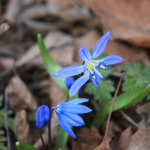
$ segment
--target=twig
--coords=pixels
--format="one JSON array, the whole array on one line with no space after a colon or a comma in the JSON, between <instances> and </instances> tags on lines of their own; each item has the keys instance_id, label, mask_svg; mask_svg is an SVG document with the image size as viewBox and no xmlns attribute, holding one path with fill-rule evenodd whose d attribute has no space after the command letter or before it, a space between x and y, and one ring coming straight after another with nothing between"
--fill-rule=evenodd
<instances>
[{"instance_id":1,"label":"twig","mask_svg":"<svg viewBox=\"0 0 150 150\"><path fill-rule=\"evenodd\" d=\"M18 73L17 73L15 65L15 60L13 63L12 69L13 67L13 72L16 77L19 77Z\"/></svg>"},{"instance_id":2,"label":"twig","mask_svg":"<svg viewBox=\"0 0 150 150\"><path fill-rule=\"evenodd\" d=\"M119 72L115 71L110 75L117 77L121 77L123 75Z\"/></svg>"},{"instance_id":3,"label":"twig","mask_svg":"<svg viewBox=\"0 0 150 150\"><path fill-rule=\"evenodd\" d=\"M46 149L42 135L41 130L39 130L40 137L43 145L43 149L46 150Z\"/></svg>"},{"instance_id":4,"label":"twig","mask_svg":"<svg viewBox=\"0 0 150 150\"><path fill-rule=\"evenodd\" d=\"M116 97L121 84L124 74L123 72L119 82L116 90L115 95L113 99L113 100L109 114L107 122L106 130L105 134L104 139L107 139L107 136L109 125L110 120L112 111Z\"/></svg>"},{"instance_id":5,"label":"twig","mask_svg":"<svg viewBox=\"0 0 150 150\"><path fill-rule=\"evenodd\" d=\"M8 126L7 112L7 106L8 108L7 103L8 105L8 100L7 89L5 89L5 109L4 113L5 125L7 136L7 144L8 150L12 150L9 148L11 148L10 143L10 138Z\"/></svg>"},{"instance_id":6,"label":"twig","mask_svg":"<svg viewBox=\"0 0 150 150\"><path fill-rule=\"evenodd\" d=\"M130 117L122 110L120 110L120 112L124 117L125 118L132 124L138 128L140 126Z\"/></svg>"},{"instance_id":7,"label":"twig","mask_svg":"<svg viewBox=\"0 0 150 150\"><path fill-rule=\"evenodd\" d=\"M1 47L0 48L0 55L4 55L10 57L17 58L17 59L21 57L21 54L18 54L5 48Z\"/></svg>"}]
</instances>

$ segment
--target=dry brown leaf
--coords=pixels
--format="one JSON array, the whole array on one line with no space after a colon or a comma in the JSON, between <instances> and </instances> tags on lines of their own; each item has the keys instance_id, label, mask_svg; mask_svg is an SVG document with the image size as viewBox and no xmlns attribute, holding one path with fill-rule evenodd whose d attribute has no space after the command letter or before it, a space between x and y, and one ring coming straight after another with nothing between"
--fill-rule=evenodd
<instances>
[{"instance_id":1,"label":"dry brown leaf","mask_svg":"<svg viewBox=\"0 0 150 150\"><path fill-rule=\"evenodd\" d=\"M112 1L108 0L102 1L104 0L81 0L84 4L91 8L96 15L102 22L104 28L104 32L106 32L111 29L111 39L117 39L127 41L134 44L145 47L150 47L150 8L149 10L150 1L148 0L137 1L133 0L128 0L120 1L116 0Z\"/></svg>"},{"instance_id":2,"label":"dry brown leaf","mask_svg":"<svg viewBox=\"0 0 150 150\"><path fill-rule=\"evenodd\" d=\"M0 62L5 69L7 69L11 67L12 67L13 63L14 63L14 59L12 58L0 57Z\"/></svg>"},{"instance_id":3,"label":"dry brown leaf","mask_svg":"<svg viewBox=\"0 0 150 150\"><path fill-rule=\"evenodd\" d=\"M117 42L109 41L104 51L106 53L109 55L118 55L124 58L124 62L122 63L127 64L132 61L133 62L137 62L142 61L144 64L149 65L150 65L150 58L147 52L146 51L146 50L140 48L136 48L131 46L126 46L128 45L122 44Z\"/></svg>"},{"instance_id":4,"label":"dry brown leaf","mask_svg":"<svg viewBox=\"0 0 150 150\"><path fill-rule=\"evenodd\" d=\"M59 87L53 80L54 79L50 78L50 84L49 97L51 106L54 107L58 104L63 101L66 101L66 97L62 91Z\"/></svg>"},{"instance_id":5,"label":"dry brown leaf","mask_svg":"<svg viewBox=\"0 0 150 150\"><path fill-rule=\"evenodd\" d=\"M108 135L111 139L112 138L116 136L116 133L118 133L122 131L122 130L118 125L117 123L112 120L110 120L109 125L108 131ZM102 131L106 131L107 119L105 119L105 121L103 123L101 129L102 127Z\"/></svg>"},{"instance_id":6,"label":"dry brown leaf","mask_svg":"<svg viewBox=\"0 0 150 150\"><path fill-rule=\"evenodd\" d=\"M102 137L100 135L98 130L94 127L91 128L91 130L85 127L82 127L80 131L81 132L77 134L77 136L78 140L74 142L72 142L72 149L75 150L92 150L97 146L98 146L101 141L102 141Z\"/></svg>"},{"instance_id":7,"label":"dry brown leaf","mask_svg":"<svg viewBox=\"0 0 150 150\"><path fill-rule=\"evenodd\" d=\"M110 145L109 147L109 142L108 138L106 139L104 139L100 145L93 150L111 150Z\"/></svg>"},{"instance_id":8,"label":"dry brown leaf","mask_svg":"<svg viewBox=\"0 0 150 150\"><path fill-rule=\"evenodd\" d=\"M44 43L47 49L50 49L52 47L58 47L62 45L73 43L73 41L72 37L61 32L57 31L51 31L53 32L49 32L47 36L44 39ZM27 51L16 63L16 65L22 65L32 60L36 57L36 58L39 57L41 58L40 52L39 48L37 44L33 45L31 48L30 47ZM58 50L61 51L61 49Z\"/></svg>"},{"instance_id":9,"label":"dry brown leaf","mask_svg":"<svg viewBox=\"0 0 150 150\"><path fill-rule=\"evenodd\" d=\"M8 91L9 103L10 108L16 113L22 110L23 109L29 110L28 111L28 119L33 121L34 120L35 120L36 111L38 107L38 106L35 99L29 90L20 78L16 76L17 77L12 77L7 88Z\"/></svg>"},{"instance_id":10,"label":"dry brown leaf","mask_svg":"<svg viewBox=\"0 0 150 150\"><path fill-rule=\"evenodd\" d=\"M32 138L29 130L29 128L30 130L29 125L27 121L27 115L25 110L21 110L21 111L16 114L18 115L16 115L14 120L13 127L15 135L17 138L19 140L25 143L31 143Z\"/></svg>"},{"instance_id":11,"label":"dry brown leaf","mask_svg":"<svg viewBox=\"0 0 150 150\"><path fill-rule=\"evenodd\" d=\"M43 149L43 145L40 137L33 146L38 149ZM44 142L44 143L47 147L49 143L48 135L44 134L42 135Z\"/></svg>"},{"instance_id":12,"label":"dry brown leaf","mask_svg":"<svg viewBox=\"0 0 150 150\"><path fill-rule=\"evenodd\" d=\"M116 149L117 150L126 150L130 142L130 139L132 135L131 127L128 128L122 132L122 133L117 144Z\"/></svg>"},{"instance_id":13,"label":"dry brown leaf","mask_svg":"<svg viewBox=\"0 0 150 150\"><path fill-rule=\"evenodd\" d=\"M5 16L5 19L11 24L15 24L16 22L16 18L21 8L20 1L18 0L13 0L9 1L7 9Z\"/></svg>"},{"instance_id":14,"label":"dry brown leaf","mask_svg":"<svg viewBox=\"0 0 150 150\"><path fill-rule=\"evenodd\" d=\"M58 7L65 8L66 8L74 5L74 1L70 0L64 0L66 1L58 0L46 0L48 4L49 3L54 3L58 5L60 6Z\"/></svg>"},{"instance_id":15,"label":"dry brown leaf","mask_svg":"<svg viewBox=\"0 0 150 150\"><path fill-rule=\"evenodd\" d=\"M150 148L150 141L149 143L150 135L150 114L149 103L147 103L141 106L137 109L137 113L139 113L141 115L142 119L142 120L139 125L139 129L137 131L131 138L130 144L129 145L127 149L128 150L149 150Z\"/></svg>"}]
</instances>

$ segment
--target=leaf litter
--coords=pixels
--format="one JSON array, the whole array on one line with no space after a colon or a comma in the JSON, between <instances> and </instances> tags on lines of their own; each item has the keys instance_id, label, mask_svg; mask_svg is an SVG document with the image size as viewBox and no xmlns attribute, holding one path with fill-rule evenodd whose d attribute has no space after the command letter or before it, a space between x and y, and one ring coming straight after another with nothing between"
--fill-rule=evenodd
<instances>
[{"instance_id":1,"label":"leaf litter","mask_svg":"<svg viewBox=\"0 0 150 150\"><path fill-rule=\"evenodd\" d=\"M33 131L34 127L35 115L36 110L39 104L46 102L47 104L54 105L66 99L62 94L57 94L61 91L47 75L37 81L33 75L38 69L38 77L41 73L45 73L37 44L35 38L37 32L42 32L45 40L44 41L51 54L62 67L74 64L82 64L81 60L78 59L79 56L78 51L82 45L87 45L91 51L98 40L107 30L111 30L111 38L114 41L109 41L105 49L105 53L108 55L119 55L125 59L124 64L127 64L132 61L135 66L130 65L125 67L115 66L113 72L104 84L100 84L106 87L106 89L112 85L111 90L105 94L108 101L112 97L118 78L122 70L126 71L125 81L123 86L123 90L126 86L125 92L132 89L130 84L132 81L132 88L136 88L132 80L131 76L134 76L134 79L137 80L136 74L141 75L141 77L137 85L147 85L149 81L148 75L149 71L145 65L150 65L150 61L148 51L145 47L150 48L148 32L149 28L147 23L149 11L147 8L149 2L145 0L142 2L137 2L133 1L129 2L126 1L115 4L112 2L106 1L105 3L95 0L92 2L88 1L84 1L91 9L89 9L79 1L74 1L68 0L64 2L59 0L55 1L44 0L22 0L19 4L17 0L12 0L2 5L8 9L2 9L2 14L0 14L0 21L3 22L4 17L7 21L10 28L3 32L0 31L0 46L0 69L5 72L0 72L0 92L3 93L3 91L8 85L9 107L16 113L10 117L14 118L14 131L16 138L33 145L38 149L42 149L42 144L39 138L37 131ZM139 125L139 129L132 128L128 127L124 119L122 124L113 117L116 115L120 120L120 116L117 114L112 114L112 118L110 122L107 140L102 141L104 132L107 127L101 127L99 131L93 127L90 128L82 127L78 130L75 129L77 136L77 141L72 142L72 149L78 150L87 149L110 149L124 150L127 149L149 149L149 118L149 111L147 103L144 108L140 107L141 103L137 105L138 111L142 117L142 121ZM57 116L53 116L53 126L52 124L53 132L52 138L57 139L57 135L59 126ZM11 71L15 59L17 71L21 76L21 80L18 76L12 77ZM45 143L48 143L47 134L47 126L42 130ZM97 100L105 99L105 95L101 96L101 92L97 93ZM128 9L123 13L118 13L124 5ZM32 69L25 69L28 65L29 62L36 65L32 66ZM92 86L91 95L96 91L89 82L89 90ZM94 101L88 93L84 93L84 97L90 97L90 101ZM141 10L146 15L143 17L135 6ZM126 18L134 20L135 18L135 24L130 21L126 22ZM69 149L71 144L69 144L61 149ZM140 62L144 63L141 66L137 63L137 66L134 62ZM5 46L8 53L2 53ZM130 76L130 75L132 69L136 72ZM26 16L23 21L20 16ZM55 13L53 7L58 9ZM106 126L105 120L102 126ZM0 109L4 106L2 102ZM99 110L93 107L94 111ZM111 17L115 15L115 20ZM99 109L101 105L97 104ZM143 103L147 100L144 98ZM75 15L71 13L75 11ZM116 20L116 16L120 18ZM126 28L126 24L128 25L128 29ZM130 112L130 109L125 110ZM140 23L138 18L138 17L140 17ZM143 24L145 29L143 31ZM108 6L111 10L107 9ZM137 45L135 46L129 44L131 44ZM136 71L140 68L138 72ZM130 14L131 18L128 15Z\"/></svg>"}]
</instances>

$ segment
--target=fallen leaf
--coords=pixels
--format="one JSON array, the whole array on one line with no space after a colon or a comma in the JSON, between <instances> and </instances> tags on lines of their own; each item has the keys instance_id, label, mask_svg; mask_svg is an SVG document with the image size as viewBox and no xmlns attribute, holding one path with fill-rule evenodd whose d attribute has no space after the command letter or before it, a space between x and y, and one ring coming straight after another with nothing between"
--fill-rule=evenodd
<instances>
[{"instance_id":1,"label":"fallen leaf","mask_svg":"<svg viewBox=\"0 0 150 150\"><path fill-rule=\"evenodd\" d=\"M93 150L112 150L109 145L109 141L108 138L106 139L104 139L100 145Z\"/></svg>"},{"instance_id":2,"label":"fallen leaf","mask_svg":"<svg viewBox=\"0 0 150 150\"><path fill-rule=\"evenodd\" d=\"M65 96L59 87L53 80L51 77L49 81L50 81L49 84L50 82L49 96L51 106L54 107L58 104L63 101L66 101L67 100Z\"/></svg>"},{"instance_id":3,"label":"fallen leaf","mask_svg":"<svg viewBox=\"0 0 150 150\"><path fill-rule=\"evenodd\" d=\"M64 0L66 1L58 0L45 0L49 3L54 3L58 5L58 6L62 8L66 8L74 5L74 1L70 0Z\"/></svg>"},{"instance_id":4,"label":"fallen leaf","mask_svg":"<svg viewBox=\"0 0 150 150\"><path fill-rule=\"evenodd\" d=\"M112 120L110 120L109 124L108 133L108 137L112 138L116 136L116 133L118 133L122 131L122 130L118 125L117 123ZM103 123L101 129L102 127L102 131L105 131L106 130L107 120L106 118L105 121Z\"/></svg>"},{"instance_id":5,"label":"fallen leaf","mask_svg":"<svg viewBox=\"0 0 150 150\"><path fill-rule=\"evenodd\" d=\"M127 149L128 150L149 150L150 148L150 141L149 143L150 135L150 114L149 103L147 103L143 105L136 109L138 110L135 111L141 115L142 119L142 120L139 125L139 129L136 132L131 138L130 144L129 145Z\"/></svg>"},{"instance_id":6,"label":"fallen leaf","mask_svg":"<svg viewBox=\"0 0 150 150\"><path fill-rule=\"evenodd\" d=\"M122 132L118 142L117 143L116 150L126 150L130 142L130 139L132 135L131 127L128 127L127 129Z\"/></svg>"},{"instance_id":7,"label":"fallen leaf","mask_svg":"<svg viewBox=\"0 0 150 150\"><path fill-rule=\"evenodd\" d=\"M24 109L28 110L28 114L27 116L29 120L35 121L35 117L38 106L36 101L35 99L25 84L19 77L15 76L16 77L12 77L7 88L8 91L9 103L10 108L16 113L22 110L23 109Z\"/></svg>"},{"instance_id":8,"label":"fallen leaf","mask_svg":"<svg viewBox=\"0 0 150 150\"><path fill-rule=\"evenodd\" d=\"M117 39L125 41L144 47L150 47L150 20L149 16L150 12L149 5L150 5L150 1L148 0L138 1L132 0L116 1L118 0L113 1L107 0L106 1L100 0L81 0L84 4L91 8L96 15L101 21L103 25L104 31L105 34L108 30L111 30L111 39Z\"/></svg>"},{"instance_id":9,"label":"fallen leaf","mask_svg":"<svg viewBox=\"0 0 150 150\"><path fill-rule=\"evenodd\" d=\"M43 145L40 137L33 146L34 147L38 149L42 149L43 147ZM48 146L49 142L48 135L44 134L42 135L44 142L45 146L49 147Z\"/></svg>"},{"instance_id":10,"label":"fallen leaf","mask_svg":"<svg viewBox=\"0 0 150 150\"><path fill-rule=\"evenodd\" d=\"M5 19L11 24L15 24L16 23L16 19L17 15L19 12L21 8L20 1L18 0L12 0L10 1L9 2L7 8L7 10L5 14Z\"/></svg>"},{"instance_id":11,"label":"fallen leaf","mask_svg":"<svg viewBox=\"0 0 150 150\"><path fill-rule=\"evenodd\" d=\"M17 138L19 140L25 143L31 143L32 138L29 130L29 125L27 119L27 114L25 110L21 110L21 111L16 114L18 115L16 115L14 120L13 127L15 135Z\"/></svg>"},{"instance_id":12,"label":"fallen leaf","mask_svg":"<svg viewBox=\"0 0 150 150\"><path fill-rule=\"evenodd\" d=\"M100 135L98 130L94 127L91 128L91 130L85 127L82 127L80 131L81 132L77 134L77 136L78 140L74 142L72 142L72 149L75 150L93 150L96 146L100 145L99 144L102 140L102 139L101 135Z\"/></svg>"},{"instance_id":13,"label":"fallen leaf","mask_svg":"<svg viewBox=\"0 0 150 150\"><path fill-rule=\"evenodd\" d=\"M125 44L120 43L111 41L109 41L104 51L104 53L107 53L109 55L116 55L120 56L124 58L124 60L123 64L127 64L132 61L133 62L138 62L140 61L147 65L150 65L150 58L147 52L145 52L147 51L141 48L137 48L132 46L128 46Z\"/></svg>"},{"instance_id":14,"label":"fallen leaf","mask_svg":"<svg viewBox=\"0 0 150 150\"><path fill-rule=\"evenodd\" d=\"M49 32L47 36L44 39L44 43L47 49L55 48L60 46L67 45L73 43L73 41L72 37L61 32L57 31L53 31ZM34 60L36 63L37 61L33 59L37 58L36 59L40 57L41 58L40 52L39 48L37 44L34 45L28 49L26 53L17 61L16 60L16 65L18 65L19 66L24 64L30 61L31 63ZM67 52L68 52L68 53L72 52L72 54L71 55L73 54L74 48L73 50L72 46L70 52L69 51L65 51L65 49L63 49L63 50L59 48L60 49L56 51L58 52L52 52L55 57L56 57L56 54L55 53L59 54L60 52L62 56L62 53ZM68 57L69 61L73 56L72 55L70 59ZM69 49L68 47L67 50ZM70 57L70 55L69 56Z\"/></svg>"}]
</instances>

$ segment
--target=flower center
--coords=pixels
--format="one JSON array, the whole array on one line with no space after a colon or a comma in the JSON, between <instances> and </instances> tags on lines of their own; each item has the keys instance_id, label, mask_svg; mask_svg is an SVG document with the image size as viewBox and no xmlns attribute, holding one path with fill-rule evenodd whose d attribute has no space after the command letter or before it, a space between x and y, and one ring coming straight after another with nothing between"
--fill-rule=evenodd
<instances>
[{"instance_id":1,"label":"flower center","mask_svg":"<svg viewBox=\"0 0 150 150\"><path fill-rule=\"evenodd\" d=\"M89 63L86 63L86 65L89 69L94 69L94 67L96 63L93 60L90 60L90 62ZM90 63L90 62L92 62ZM92 64L92 63L94 63ZM93 64L94 64L94 65Z\"/></svg>"}]
</instances>

